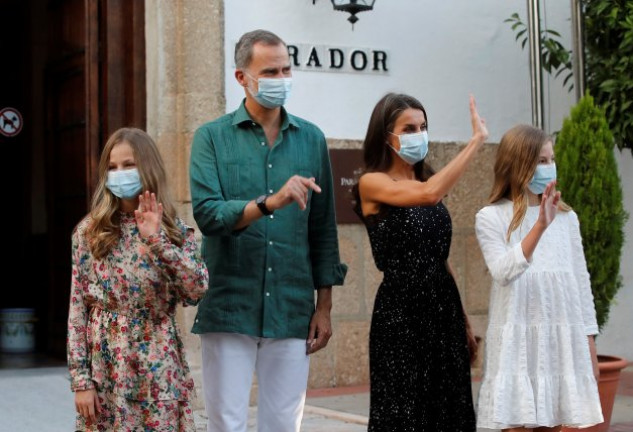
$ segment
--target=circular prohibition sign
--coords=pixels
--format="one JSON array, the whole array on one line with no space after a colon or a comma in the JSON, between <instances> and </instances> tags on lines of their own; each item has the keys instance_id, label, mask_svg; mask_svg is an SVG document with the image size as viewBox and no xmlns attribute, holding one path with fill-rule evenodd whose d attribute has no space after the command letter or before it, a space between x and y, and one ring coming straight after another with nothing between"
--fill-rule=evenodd
<instances>
[{"instance_id":1,"label":"circular prohibition sign","mask_svg":"<svg viewBox=\"0 0 633 432\"><path fill-rule=\"evenodd\" d=\"M8 137L12 137L18 135L22 129L23 124L23 120L20 112L16 109L9 107L7 107L0 110L0 134Z\"/></svg>"}]
</instances>

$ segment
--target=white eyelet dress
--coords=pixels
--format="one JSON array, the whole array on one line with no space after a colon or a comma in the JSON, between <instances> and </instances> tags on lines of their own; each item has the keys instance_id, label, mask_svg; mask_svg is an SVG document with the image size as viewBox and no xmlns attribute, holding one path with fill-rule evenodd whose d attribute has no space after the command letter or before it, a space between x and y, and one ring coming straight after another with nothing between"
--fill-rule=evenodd
<instances>
[{"instance_id":1,"label":"white eyelet dress","mask_svg":"<svg viewBox=\"0 0 633 432\"><path fill-rule=\"evenodd\" d=\"M593 373L587 336L598 333L592 294L582 244L577 216L573 211L559 213L540 239L530 263L524 258L521 241L535 224L539 213L539 206L529 207L520 227L511 234L510 241L506 241L508 228L513 214L512 201L503 199L482 209L477 213L475 226L477 238L493 281L490 302L483 378L478 400L477 427L492 429L565 425L577 427L585 427L603 422L597 386Z\"/></svg>"}]
</instances>

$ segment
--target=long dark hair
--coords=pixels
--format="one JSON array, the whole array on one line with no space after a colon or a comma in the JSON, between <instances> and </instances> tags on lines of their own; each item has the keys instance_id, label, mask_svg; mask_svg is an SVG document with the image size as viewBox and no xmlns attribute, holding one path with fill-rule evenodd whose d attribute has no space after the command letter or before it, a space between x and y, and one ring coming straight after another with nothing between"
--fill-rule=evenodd
<instances>
[{"instance_id":1,"label":"long dark hair","mask_svg":"<svg viewBox=\"0 0 633 432\"><path fill-rule=\"evenodd\" d=\"M387 144L387 136L389 132L393 132L396 121L405 110L411 108L421 110L424 114L428 126L428 118L425 108L416 98L404 94L388 93L379 100L373 110L363 145L364 166L361 175L368 172L386 172L392 164L394 153ZM434 173L431 167L422 160L413 166L416 180L427 181ZM363 219L358 184L352 188L352 203L354 211Z\"/></svg>"}]
</instances>

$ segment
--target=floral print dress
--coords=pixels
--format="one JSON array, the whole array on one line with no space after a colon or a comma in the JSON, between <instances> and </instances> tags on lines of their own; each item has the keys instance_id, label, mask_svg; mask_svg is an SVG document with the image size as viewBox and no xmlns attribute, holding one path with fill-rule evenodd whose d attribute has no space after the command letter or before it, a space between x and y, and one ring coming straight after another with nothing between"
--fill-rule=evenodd
<instances>
[{"instance_id":1,"label":"floral print dress","mask_svg":"<svg viewBox=\"0 0 633 432\"><path fill-rule=\"evenodd\" d=\"M120 240L105 259L96 259L91 253L85 234L91 220L88 215L77 227L72 235L72 275L68 333L68 359L72 391L96 388L101 408L97 423L93 424L77 415L76 430L87 431L160 431L189 432L195 429L190 401L194 390L175 317L178 304L195 304L206 291L208 280L207 269L199 256L193 230L177 218L177 223L184 235L182 247L172 244L163 231L144 240L139 234L133 213L120 213Z\"/></svg>"}]
</instances>

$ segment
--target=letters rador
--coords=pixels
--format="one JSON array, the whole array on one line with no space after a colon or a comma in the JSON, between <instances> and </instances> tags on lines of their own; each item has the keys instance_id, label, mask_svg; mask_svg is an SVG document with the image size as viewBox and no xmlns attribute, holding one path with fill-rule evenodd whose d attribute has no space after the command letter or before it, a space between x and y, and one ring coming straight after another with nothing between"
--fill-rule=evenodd
<instances>
[{"instance_id":1,"label":"letters rador","mask_svg":"<svg viewBox=\"0 0 633 432\"><path fill-rule=\"evenodd\" d=\"M324 71L338 71L361 72L384 73L388 72L388 55L386 51L382 50L378 50L357 48L342 48L322 46L295 44L288 44L288 50L293 69L301 70Z\"/></svg>"}]
</instances>

